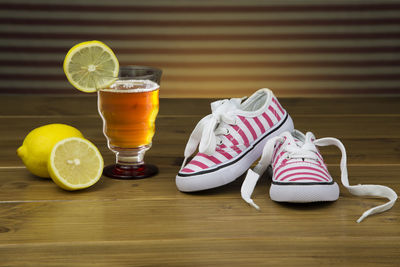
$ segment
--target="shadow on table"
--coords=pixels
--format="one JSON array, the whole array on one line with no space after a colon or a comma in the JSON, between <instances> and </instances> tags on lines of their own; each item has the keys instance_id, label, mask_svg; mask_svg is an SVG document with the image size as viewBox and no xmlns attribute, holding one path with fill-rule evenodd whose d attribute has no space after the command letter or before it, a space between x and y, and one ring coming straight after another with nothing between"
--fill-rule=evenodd
<instances>
[{"instance_id":1,"label":"shadow on table","mask_svg":"<svg viewBox=\"0 0 400 267\"><path fill-rule=\"evenodd\" d=\"M233 182L223 186L217 188L196 192L191 192L187 194L202 196L208 196L230 194L236 194L240 195L241 186L245 177L247 172L241 176ZM325 208L333 204L335 202L322 202L300 203L278 202L274 202L283 208L294 210L312 210L316 209ZM259 187L264 188L268 192L271 185L271 181L272 173L270 168L262 175L257 183L256 188ZM265 197L269 197L268 195Z\"/></svg>"},{"instance_id":2,"label":"shadow on table","mask_svg":"<svg viewBox=\"0 0 400 267\"><path fill-rule=\"evenodd\" d=\"M202 195L206 196L219 195L227 194L236 193L240 195L240 192L242 184L246 176L247 172L241 176L234 181L228 184L221 186L217 188L210 189L197 192L191 192L188 194L197 195ZM256 187L267 188L269 188L271 183L271 177L270 173L267 172L262 175L257 183Z\"/></svg>"}]
</instances>

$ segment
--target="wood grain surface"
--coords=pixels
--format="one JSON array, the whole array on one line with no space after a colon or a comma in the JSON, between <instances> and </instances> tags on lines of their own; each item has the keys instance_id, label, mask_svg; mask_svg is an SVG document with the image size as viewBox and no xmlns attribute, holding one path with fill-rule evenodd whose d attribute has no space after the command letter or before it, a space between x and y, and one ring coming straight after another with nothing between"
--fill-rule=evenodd
<instances>
[{"instance_id":1,"label":"wood grain surface","mask_svg":"<svg viewBox=\"0 0 400 267\"><path fill-rule=\"evenodd\" d=\"M156 164L160 169L160 174L149 179L122 181L102 177L98 183L84 191L68 192L57 187L51 180L30 175L14 152L30 130L41 125L57 122L73 125L98 146L107 164L114 162L114 156L108 149L101 129L102 123L97 111L95 95L54 96L16 95L3 95L0 101L0 235L0 266L318 266L397 266L400 261L400 209L397 203L389 212L369 217L359 225L355 222L362 212L385 201L380 199L354 197L342 186L339 200L333 203L297 204L279 204L270 200L268 194L271 179L266 174L259 182L252 196L262 209L257 211L247 205L240 197L240 187L244 176L226 186L202 192L188 194L179 192L176 188L174 179L182 161L185 144L196 123L209 112L211 99L161 99L161 108L156 124L157 132L151 149L146 155L146 161ZM350 184L383 184L400 193L400 125L399 98L327 98L313 99L283 98L281 103L293 117L296 127L303 131L312 130L317 137L332 136L340 138L347 147ZM335 180L339 183L340 177L339 163L340 153L337 149L323 147L321 151Z\"/></svg>"}]
</instances>

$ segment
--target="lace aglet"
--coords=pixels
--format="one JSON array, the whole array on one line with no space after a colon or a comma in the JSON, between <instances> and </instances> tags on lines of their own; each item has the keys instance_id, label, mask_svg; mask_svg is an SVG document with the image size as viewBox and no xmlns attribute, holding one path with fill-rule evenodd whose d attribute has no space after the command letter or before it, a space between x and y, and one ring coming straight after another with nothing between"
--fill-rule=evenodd
<instances>
[{"instance_id":1,"label":"lace aglet","mask_svg":"<svg viewBox=\"0 0 400 267\"><path fill-rule=\"evenodd\" d=\"M251 198L252 193L257 182L260 176L260 175L253 171L254 170L249 169L247 173L246 177L242 185L241 190L241 195L243 200L253 207L258 210L260 210L259 206L255 204L253 200Z\"/></svg>"},{"instance_id":2,"label":"lace aglet","mask_svg":"<svg viewBox=\"0 0 400 267\"><path fill-rule=\"evenodd\" d=\"M254 202L252 199L249 203L251 207L252 205L256 210L260 210L260 207L255 203Z\"/></svg>"},{"instance_id":3,"label":"lace aglet","mask_svg":"<svg viewBox=\"0 0 400 267\"><path fill-rule=\"evenodd\" d=\"M375 209L371 209L363 213L357 221L357 223L361 223L364 219L370 215L374 214L373 210Z\"/></svg>"},{"instance_id":4,"label":"lace aglet","mask_svg":"<svg viewBox=\"0 0 400 267\"><path fill-rule=\"evenodd\" d=\"M360 223L367 217L363 215L364 216L362 216L355 222Z\"/></svg>"},{"instance_id":5,"label":"lace aglet","mask_svg":"<svg viewBox=\"0 0 400 267\"><path fill-rule=\"evenodd\" d=\"M245 201L249 204L249 205L253 207L257 210L259 211L260 209L260 207L256 204L255 203L252 199L249 199Z\"/></svg>"}]
</instances>

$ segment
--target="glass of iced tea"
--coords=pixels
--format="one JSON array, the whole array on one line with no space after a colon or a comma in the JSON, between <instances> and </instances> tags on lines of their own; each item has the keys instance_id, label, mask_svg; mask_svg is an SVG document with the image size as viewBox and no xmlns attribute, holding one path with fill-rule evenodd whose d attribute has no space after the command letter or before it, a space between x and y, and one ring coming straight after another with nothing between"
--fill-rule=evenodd
<instances>
[{"instance_id":1,"label":"glass of iced tea","mask_svg":"<svg viewBox=\"0 0 400 267\"><path fill-rule=\"evenodd\" d=\"M110 165L104 168L103 174L108 177L122 179L137 179L149 177L158 173L158 169L155 165L149 164L144 162L144 154L152 146L152 138L155 132L155 121L159 108L159 88L162 72L158 69L150 67L136 66L128 66L124 67L120 67L119 76L115 82L110 87L98 90L98 109L103 121L103 132L107 139L109 149L116 154L116 164Z\"/></svg>"}]
</instances>

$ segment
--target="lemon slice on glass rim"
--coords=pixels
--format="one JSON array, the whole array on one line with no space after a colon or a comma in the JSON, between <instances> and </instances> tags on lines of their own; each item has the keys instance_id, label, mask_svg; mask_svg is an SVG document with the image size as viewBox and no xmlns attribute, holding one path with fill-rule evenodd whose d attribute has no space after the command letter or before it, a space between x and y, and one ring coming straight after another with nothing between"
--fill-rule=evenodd
<instances>
[{"instance_id":1,"label":"lemon slice on glass rim","mask_svg":"<svg viewBox=\"0 0 400 267\"><path fill-rule=\"evenodd\" d=\"M64 60L63 66L64 72L69 82L77 89L84 92L90 93L109 86L115 81L118 76L119 66L118 60L112 50L105 44L99 41L86 41L78 44L72 47L67 54Z\"/></svg>"},{"instance_id":2,"label":"lemon slice on glass rim","mask_svg":"<svg viewBox=\"0 0 400 267\"><path fill-rule=\"evenodd\" d=\"M48 162L48 170L51 178L57 185L66 190L77 190L89 187L96 183L100 178L103 172L104 162L102 157L99 151L95 145L86 139L78 137L71 137L59 141L52 149Z\"/></svg>"}]
</instances>

